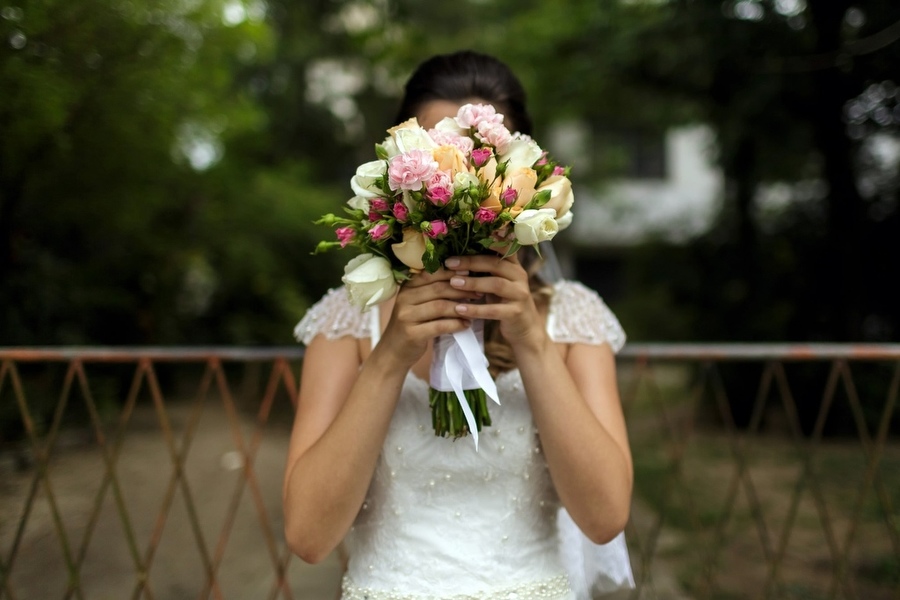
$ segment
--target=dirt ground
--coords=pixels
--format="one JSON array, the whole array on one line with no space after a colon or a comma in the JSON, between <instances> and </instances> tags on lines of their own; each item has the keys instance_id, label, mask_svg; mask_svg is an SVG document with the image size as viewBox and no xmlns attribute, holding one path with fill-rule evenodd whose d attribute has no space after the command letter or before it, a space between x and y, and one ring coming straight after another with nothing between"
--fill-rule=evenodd
<instances>
[{"instance_id":1,"label":"dirt ground","mask_svg":"<svg viewBox=\"0 0 900 600\"><path fill-rule=\"evenodd\" d=\"M175 600L199 598L206 582L203 553L213 562L221 543L223 549L216 576L224 599L287 598L321 600L336 598L342 570L336 555L313 567L295 558L289 561L287 571L290 593L274 595L277 562L287 555L282 539L280 487L289 431L286 426L268 427L255 455L252 477L258 484L258 493L246 484L235 503L243 466L226 413L216 402L207 404L194 434L188 441L183 438L191 406L168 406L168 414L180 449L187 442L184 485L173 485L174 463L153 409L143 406L133 416L114 467L119 486L108 485L100 498L105 465L96 445L84 439L85 434L62 434L53 453L47 476L49 487L40 483L29 511L26 504L35 478L31 468L21 469L22 455L5 455L0 463L0 558L10 569L7 597L22 600L63 599L69 579L66 552L74 563L83 551L79 582L82 593L73 597L118 600L135 597L142 565L146 565L149 594L136 597ZM243 443L249 445L253 430L252 420L242 417ZM117 510L117 489L125 511ZM93 533L85 544L86 534L94 521ZM233 523L229 523L229 508L234 504ZM56 524L58 517L63 524L61 536ZM196 514L196 528L188 516ZM101 497L99 513L94 509ZM152 549L157 534L158 546Z\"/></svg>"},{"instance_id":2,"label":"dirt ground","mask_svg":"<svg viewBox=\"0 0 900 600\"><path fill-rule=\"evenodd\" d=\"M135 598L174 600L221 597L226 599L291 598L302 600L331 600L337 597L341 573L340 559L335 555L314 566L288 556L283 542L280 491L289 427L274 417L256 448L249 479L255 486L242 483L243 466L235 430L220 403L208 401L195 429L188 435L192 406L182 405L166 406L177 453L185 456L183 484L176 481L172 453L152 406L139 407L130 420L118 456L112 459L117 485L105 484L104 457L88 433L62 433L52 452L46 481L35 479L34 462L25 452L0 454L0 566L9 569L7 588L0 588L0 599L43 600L68 597L104 600ZM661 564L654 564L653 589L640 594L642 599L681 600L676 583ZM250 449L256 426L251 414L240 417L240 444ZM276 564L287 560L286 589L277 589ZM211 564L219 594L208 593L205 564ZM146 573L146 589L141 594L142 572ZM66 592L70 581L77 592L70 596ZM113 449L115 436L106 441Z\"/></svg>"}]
</instances>

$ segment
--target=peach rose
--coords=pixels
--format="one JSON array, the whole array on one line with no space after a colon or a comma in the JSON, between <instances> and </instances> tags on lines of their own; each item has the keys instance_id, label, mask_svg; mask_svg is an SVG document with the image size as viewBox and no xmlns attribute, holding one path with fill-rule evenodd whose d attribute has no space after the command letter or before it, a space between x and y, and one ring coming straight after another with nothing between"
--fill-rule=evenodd
<instances>
[{"instance_id":1,"label":"peach rose","mask_svg":"<svg viewBox=\"0 0 900 600\"><path fill-rule=\"evenodd\" d=\"M496 176L497 162L493 156L478 171L478 176L480 180L489 184L489 196L479 205L483 208L487 208L496 212L500 212L502 208L499 198L502 187L502 179ZM476 169L472 169L473 174Z\"/></svg>"},{"instance_id":2,"label":"peach rose","mask_svg":"<svg viewBox=\"0 0 900 600\"><path fill-rule=\"evenodd\" d=\"M433 159L438 162L438 169L453 174L467 170L467 162L465 157L459 149L454 146L448 145L442 145L432 150Z\"/></svg>"},{"instance_id":3,"label":"peach rose","mask_svg":"<svg viewBox=\"0 0 900 600\"><path fill-rule=\"evenodd\" d=\"M526 167L521 167L507 172L505 177L501 186L501 192L511 187L517 192L517 198L514 205L522 207L529 203L536 192L537 174L533 169Z\"/></svg>"},{"instance_id":4,"label":"peach rose","mask_svg":"<svg viewBox=\"0 0 900 600\"><path fill-rule=\"evenodd\" d=\"M403 231L403 241L395 244L391 246L395 256L404 264L412 269L419 270L423 270L424 266L422 258L426 250L424 234L416 229L412 228L405 228Z\"/></svg>"}]
</instances>

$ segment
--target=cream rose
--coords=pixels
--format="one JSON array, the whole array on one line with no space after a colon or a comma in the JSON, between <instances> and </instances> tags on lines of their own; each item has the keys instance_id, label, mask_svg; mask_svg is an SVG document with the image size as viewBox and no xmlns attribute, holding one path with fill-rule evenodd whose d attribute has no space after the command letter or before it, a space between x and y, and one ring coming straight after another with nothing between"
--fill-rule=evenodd
<instances>
[{"instance_id":1,"label":"cream rose","mask_svg":"<svg viewBox=\"0 0 900 600\"><path fill-rule=\"evenodd\" d=\"M367 253L353 258L345 267L345 273L342 280L345 285L351 303L365 309L389 299L395 295L399 287L394 278L390 263L387 259Z\"/></svg>"},{"instance_id":2,"label":"cream rose","mask_svg":"<svg viewBox=\"0 0 900 600\"><path fill-rule=\"evenodd\" d=\"M559 230L555 217L555 210L543 208L525 210L514 220L514 232L518 243L522 245L534 245L540 242L551 240Z\"/></svg>"},{"instance_id":3,"label":"cream rose","mask_svg":"<svg viewBox=\"0 0 900 600\"><path fill-rule=\"evenodd\" d=\"M562 175L550 176L538 189L537 192L548 190L552 193L548 202L541 208L555 208L558 219L564 217L570 210L574 201L574 196L571 183L569 179Z\"/></svg>"},{"instance_id":4,"label":"cream rose","mask_svg":"<svg viewBox=\"0 0 900 600\"><path fill-rule=\"evenodd\" d=\"M513 170L524 167L531 167L539 160L543 153L542 149L530 137L524 136L520 136L517 134L509 143L504 154L500 157L500 161L509 161L508 170Z\"/></svg>"},{"instance_id":5,"label":"cream rose","mask_svg":"<svg viewBox=\"0 0 900 600\"><path fill-rule=\"evenodd\" d=\"M356 196L364 198L373 198L381 195L381 189L374 184L377 178L385 176L386 170L386 163L382 159L361 164L357 169L356 173L351 180L351 187Z\"/></svg>"},{"instance_id":6,"label":"cream rose","mask_svg":"<svg viewBox=\"0 0 900 600\"><path fill-rule=\"evenodd\" d=\"M395 256L404 264L412 269L424 270L423 257L426 250L424 233L413 228L405 228L403 231L403 242L391 245Z\"/></svg>"},{"instance_id":7,"label":"cream rose","mask_svg":"<svg viewBox=\"0 0 900 600\"><path fill-rule=\"evenodd\" d=\"M428 134L418 123L414 117L388 130L388 132L396 147L399 153L405 153L413 149L428 150L432 150L438 146Z\"/></svg>"}]
</instances>

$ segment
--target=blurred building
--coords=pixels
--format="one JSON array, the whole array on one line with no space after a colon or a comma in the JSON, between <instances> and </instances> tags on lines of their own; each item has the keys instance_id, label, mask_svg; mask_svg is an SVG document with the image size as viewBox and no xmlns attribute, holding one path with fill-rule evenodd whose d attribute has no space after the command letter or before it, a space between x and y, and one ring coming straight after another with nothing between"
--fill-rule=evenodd
<instances>
[{"instance_id":1,"label":"blurred building","mask_svg":"<svg viewBox=\"0 0 900 600\"><path fill-rule=\"evenodd\" d=\"M571 227L558 237L555 246L565 276L577 278L609 298L619 296L623 282L622 264L625 253L636 245L649 240L685 241L708 230L714 220L722 196L723 176L714 164L714 136L708 128L701 126L675 128L662 133L610 128L595 129L576 123L567 123L554 128L550 146L561 161L574 166L572 176L576 195L575 218Z\"/></svg>"}]
</instances>

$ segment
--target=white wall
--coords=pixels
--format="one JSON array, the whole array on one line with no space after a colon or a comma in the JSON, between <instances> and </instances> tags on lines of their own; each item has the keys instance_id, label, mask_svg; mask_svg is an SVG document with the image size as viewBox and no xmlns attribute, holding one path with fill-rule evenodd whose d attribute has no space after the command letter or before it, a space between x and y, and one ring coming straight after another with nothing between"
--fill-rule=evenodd
<instances>
[{"instance_id":1,"label":"white wall","mask_svg":"<svg viewBox=\"0 0 900 600\"><path fill-rule=\"evenodd\" d=\"M707 127L692 126L670 130L666 136L666 175L665 179L623 180L610 182L598 189L585 189L583 185L576 188L575 219L569 230L562 234L579 246L625 246L637 243L649 236L660 236L672 240L683 240L703 232L710 227L719 205L723 184L722 176L712 163L713 135Z\"/></svg>"}]
</instances>

